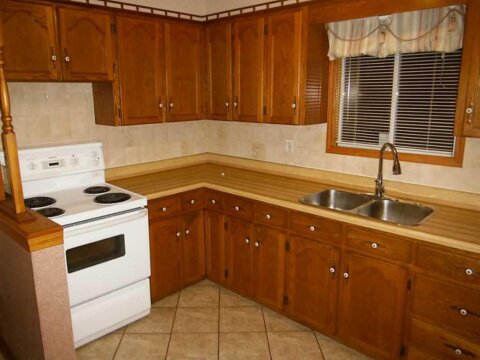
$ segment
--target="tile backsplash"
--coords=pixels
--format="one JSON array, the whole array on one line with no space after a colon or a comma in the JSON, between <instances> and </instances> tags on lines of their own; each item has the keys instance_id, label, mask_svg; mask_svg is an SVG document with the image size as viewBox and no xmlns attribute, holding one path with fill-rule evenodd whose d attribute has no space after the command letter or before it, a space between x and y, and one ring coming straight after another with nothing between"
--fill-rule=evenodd
<instances>
[{"instance_id":1,"label":"tile backsplash","mask_svg":"<svg viewBox=\"0 0 480 360\"><path fill-rule=\"evenodd\" d=\"M15 129L20 147L27 147L87 141L99 141L103 142L107 167L112 167L209 152L280 163L341 172L372 177L376 176L378 159L356 157L326 153L326 125L298 126L273 125L212 121L207 120L190 122L122 127L111 127L96 125L94 121L92 89L91 84L65 83L9 83ZM463 168L458 168L408 163L402 163L403 174L399 176L391 175L389 162L385 164L385 178L405 182L477 193L480 193L480 139L467 139ZM286 139L294 141L294 154L285 152L285 143Z\"/></svg>"}]
</instances>

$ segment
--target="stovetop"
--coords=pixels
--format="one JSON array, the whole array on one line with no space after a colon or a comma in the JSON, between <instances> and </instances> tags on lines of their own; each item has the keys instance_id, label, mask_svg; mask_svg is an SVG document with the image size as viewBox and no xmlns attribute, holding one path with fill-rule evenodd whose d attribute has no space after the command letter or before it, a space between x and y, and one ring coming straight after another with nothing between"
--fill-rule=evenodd
<instances>
[{"instance_id":1,"label":"stovetop","mask_svg":"<svg viewBox=\"0 0 480 360\"><path fill-rule=\"evenodd\" d=\"M79 187L46 193L36 194L26 199L26 205L32 209L48 217L53 221L61 225L66 225L96 218L146 206L147 202L146 198L137 194L133 193L110 184L96 184L87 188L94 187L92 195L85 192L86 187ZM108 191L100 192L101 188L108 189Z\"/></svg>"}]
</instances>

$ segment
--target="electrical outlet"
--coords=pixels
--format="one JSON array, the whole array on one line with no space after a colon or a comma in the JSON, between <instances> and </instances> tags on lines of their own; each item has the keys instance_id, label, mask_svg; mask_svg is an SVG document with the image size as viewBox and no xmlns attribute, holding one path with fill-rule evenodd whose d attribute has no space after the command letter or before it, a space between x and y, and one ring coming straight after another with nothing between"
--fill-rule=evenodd
<instances>
[{"instance_id":1,"label":"electrical outlet","mask_svg":"<svg viewBox=\"0 0 480 360\"><path fill-rule=\"evenodd\" d=\"M294 140L286 140L285 145L285 149L286 153L293 153L294 151Z\"/></svg>"}]
</instances>

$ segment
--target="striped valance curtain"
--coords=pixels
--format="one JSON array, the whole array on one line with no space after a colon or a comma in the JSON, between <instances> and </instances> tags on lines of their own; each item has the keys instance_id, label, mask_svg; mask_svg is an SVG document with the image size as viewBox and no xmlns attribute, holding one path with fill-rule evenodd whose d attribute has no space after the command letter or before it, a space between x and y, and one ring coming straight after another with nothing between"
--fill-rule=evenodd
<instances>
[{"instance_id":1,"label":"striped valance curtain","mask_svg":"<svg viewBox=\"0 0 480 360\"><path fill-rule=\"evenodd\" d=\"M464 21L466 9L465 5L452 6L401 13L396 14L344 21L326 23L329 41L329 51L328 55L331 60L346 57L351 57L363 55L369 55L382 58L392 54L423 52L452 52L462 48L463 41Z\"/></svg>"}]
</instances>

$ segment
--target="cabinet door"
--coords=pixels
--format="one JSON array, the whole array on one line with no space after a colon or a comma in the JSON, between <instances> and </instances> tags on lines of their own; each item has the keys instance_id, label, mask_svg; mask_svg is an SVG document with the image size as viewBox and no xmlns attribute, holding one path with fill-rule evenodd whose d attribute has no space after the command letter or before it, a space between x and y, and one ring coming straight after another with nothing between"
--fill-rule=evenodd
<instances>
[{"instance_id":1,"label":"cabinet door","mask_svg":"<svg viewBox=\"0 0 480 360\"><path fill-rule=\"evenodd\" d=\"M295 318L311 325L316 329L332 334L335 332L336 308L338 290L339 266L339 250L329 245L317 241L295 236L290 238L290 250L287 256L288 292L288 312Z\"/></svg>"},{"instance_id":2,"label":"cabinet door","mask_svg":"<svg viewBox=\"0 0 480 360\"><path fill-rule=\"evenodd\" d=\"M170 23L165 25L166 37L166 68L167 82L168 104L168 114L167 121L172 121L195 120L201 118L201 90L200 57L201 27L197 25L188 24L180 23Z\"/></svg>"},{"instance_id":3,"label":"cabinet door","mask_svg":"<svg viewBox=\"0 0 480 360\"><path fill-rule=\"evenodd\" d=\"M203 210L199 210L184 214L182 217L182 227L184 235L183 248L183 284L190 284L205 277L205 244L204 219Z\"/></svg>"},{"instance_id":4,"label":"cabinet door","mask_svg":"<svg viewBox=\"0 0 480 360\"><path fill-rule=\"evenodd\" d=\"M63 76L64 80L91 81L107 81L113 79L113 53L112 49L111 20L109 14L90 10L77 10L60 8L58 11L59 17L60 41L62 52Z\"/></svg>"},{"instance_id":5,"label":"cabinet door","mask_svg":"<svg viewBox=\"0 0 480 360\"><path fill-rule=\"evenodd\" d=\"M268 23L266 76L267 80L266 88L267 108L265 122L283 124L298 124L298 109L300 97L300 70L302 11L295 11L281 12L273 14L268 17Z\"/></svg>"},{"instance_id":6,"label":"cabinet door","mask_svg":"<svg viewBox=\"0 0 480 360\"><path fill-rule=\"evenodd\" d=\"M256 226L253 261L253 277L255 298L260 302L274 309L281 309L283 306L284 290L285 272L285 255L286 233L264 226Z\"/></svg>"},{"instance_id":7,"label":"cabinet door","mask_svg":"<svg viewBox=\"0 0 480 360\"><path fill-rule=\"evenodd\" d=\"M400 353L400 345L408 277L408 270L401 266L387 263L351 252L346 252L344 261L341 285L340 311L339 316L338 333L340 338L377 358L387 359L398 358Z\"/></svg>"},{"instance_id":8,"label":"cabinet door","mask_svg":"<svg viewBox=\"0 0 480 360\"><path fill-rule=\"evenodd\" d=\"M207 29L207 45L208 67L209 93L209 119L227 120L231 120L232 98L232 54L231 23L209 25Z\"/></svg>"},{"instance_id":9,"label":"cabinet door","mask_svg":"<svg viewBox=\"0 0 480 360\"><path fill-rule=\"evenodd\" d=\"M177 216L150 222L150 245L151 267L151 279L150 277L152 303L164 297L179 290L182 286L181 249L181 243L180 220Z\"/></svg>"},{"instance_id":10,"label":"cabinet door","mask_svg":"<svg viewBox=\"0 0 480 360\"><path fill-rule=\"evenodd\" d=\"M4 47L5 73L8 80L59 80L61 75L59 56L57 49L53 7L48 6L3 0L0 4L1 14L1 26L3 27Z\"/></svg>"},{"instance_id":11,"label":"cabinet door","mask_svg":"<svg viewBox=\"0 0 480 360\"><path fill-rule=\"evenodd\" d=\"M206 245L206 273L208 278L218 283L223 283L225 279L224 275L225 269L224 255L225 251L224 247L225 219L224 215L216 212L215 211L205 210L205 223Z\"/></svg>"},{"instance_id":12,"label":"cabinet door","mask_svg":"<svg viewBox=\"0 0 480 360\"><path fill-rule=\"evenodd\" d=\"M227 283L234 291L247 296L252 296L252 257L253 235L253 225L249 222L233 217L229 217L226 237L226 249L228 278Z\"/></svg>"},{"instance_id":13,"label":"cabinet door","mask_svg":"<svg viewBox=\"0 0 480 360\"><path fill-rule=\"evenodd\" d=\"M264 18L254 18L239 20L234 23L234 96L233 103L234 119L237 121L262 122L263 106L263 95L264 75L263 71L264 63Z\"/></svg>"},{"instance_id":14,"label":"cabinet door","mask_svg":"<svg viewBox=\"0 0 480 360\"><path fill-rule=\"evenodd\" d=\"M122 125L132 125L162 122L165 106L163 52L163 28L157 21L138 18L117 17L117 35L119 70L121 87L122 113Z\"/></svg>"}]
</instances>

